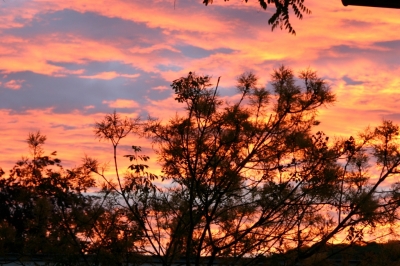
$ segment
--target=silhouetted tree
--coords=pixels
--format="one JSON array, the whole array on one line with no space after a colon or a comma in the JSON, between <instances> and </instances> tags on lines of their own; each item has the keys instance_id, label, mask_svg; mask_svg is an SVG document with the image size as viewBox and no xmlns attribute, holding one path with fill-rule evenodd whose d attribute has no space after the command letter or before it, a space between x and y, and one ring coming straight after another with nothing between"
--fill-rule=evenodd
<instances>
[{"instance_id":1,"label":"silhouetted tree","mask_svg":"<svg viewBox=\"0 0 400 266\"><path fill-rule=\"evenodd\" d=\"M129 259L132 243L131 238L134 230L128 226L129 222L124 221L122 212L115 204L113 197L106 192L98 193L87 193L87 190L95 187L95 181L92 176L92 172L85 159L85 165L69 170L63 169L60 159L54 158L56 151L48 156L44 154L43 146L46 140L45 136L38 132L30 134L27 140L31 154L31 158L24 158L17 163L10 172L9 176L0 178L0 257L6 261L8 259L24 261L39 256L50 263L61 265L117 265ZM1 175L5 175L4 171L0 171Z\"/></svg>"},{"instance_id":2,"label":"silhouetted tree","mask_svg":"<svg viewBox=\"0 0 400 266\"><path fill-rule=\"evenodd\" d=\"M331 141L321 132L314 129L320 123L316 119L318 108L336 100L327 84L312 71L306 69L296 78L290 69L282 67L272 73L272 89L261 88L254 73L245 73L238 78L236 102L230 103L222 100L218 93L218 81L214 88L209 76L198 76L194 73L176 80L171 85L178 103L184 105L185 111L165 122L154 120L142 122L138 119L123 118L115 112L108 115L94 127L97 138L111 142L113 150L115 174L109 178L96 160L86 157L82 165L70 170L63 169L60 160L55 158L56 152L46 157L42 147L47 137L39 133L30 134L28 140L32 158L19 160L6 178L4 171L0 170L0 255L12 254L21 259L41 254L61 265L120 265L126 263L140 264L145 255L152 255L164 265L171 265L182 257L187 265L212 265L215 261L232 265L251 265L257 262L272 263L279 253L278 262L294 266L300 261L310 264L326 257L327 248L334 239L348 245L364 242L364 235L373 233L381 225L395 224L398 220L399 182L383 183L400 174L399 127L387 120L374 129L367 129L356 137ZM132 133L151 138L158 156L162 174L157 176L147 171L149 157L141 154L141 147L132 146L133 153L124 156L132 163L122 174L118 166L118 147L122 139ZM96 185L93 173L104 180L101 191L87 193L88 189Z\"/></svg>"},{"instance_id":3,"label":"silhouetted tree","mask_svg":"<svg viewBox=\"0 0 400 266\"><path fill-rule=\"evenodd\" d=\"M127 118L123 118L115 112L109 115L106 115L104 119L96 124L95 131L95 135L101 140L110 141L113 147L115 178L107 178L104 173L105 169L101 168L96 160L86 158L86 167L98 175L104 180L103 191L113 195L114 205L121 211L122 215L119 220L125 225L125 230L121 230L122 236L118 235L117 239L125 238L124 241L129 244L131 253L138 254L157 254L150 251L148 245L152 245L151 249L157 249L157 245L148 239L152 238L152 233L147 231L147 215L151 211L149 203L149 196L155 193L156 188L152 183L156 176L146 171L147 165L140 162L149 160L149 156L140 155L141 148L137 146L132 146L133 154L123 156L128 157L133 164L129 166L129 171L121 175L118 165L117 154L117 148L121 140L131 133L138 133L141 127L139 119L132 120Z\"/></svg>"},{"instance_id":4,"label":"silhouetted tree","mask_svg":"<svg viewBox=\"0 0 400 266\"><path fill-rule=\"evenodd\" d=\"M298 86L292 70L282 67L272 73L272 90L257 86L257 77L250 73L238 77L239 100L235 103L224 102L218 95L218 85L213 87L209 76L198 76L193 73L174 81L172 85L177 101L185 105L185 113L172 118L168 122L150 121L143 127L145 133L153 139L162 167L162 179L166 186L156 186L154 182L155 176L146 173L147 166L139 161L149 157L138 155L140 148L133 146L135 154L127 156L135 163L129 167L133 171L124 177L117 176L117 180L114 184L98 171L108 183L110 189L120 196L131 219L141 231L141 237L135 245L144 252L159 256L164 265L170 265L179 257L186 257L186 265L212 264L216 260L226 259L232 264L253 263L272 254L294 250L287 259L287 264L294 264L315 254L334 238L350 243L362 240L365 233L373 231L378 225L395 223L397 217L398 197L398 182L390 186L382 186L386 179L399 173L400 156L397 141L399 129L388 120L374 130L367 130L356 138L329 142L329 138L319 131L313 134L314 127L319 124L315 116L319 107L334 102L334 97L326 83L310 70L302 71L299 76L305 86ZM96 125L96 134L112 142L115 151L123 132L128 132L132 125L114 113ZM368 171L373 162L378 173ZM111 124L115 129L107 130Z\"/></svg>"}]
</instances>

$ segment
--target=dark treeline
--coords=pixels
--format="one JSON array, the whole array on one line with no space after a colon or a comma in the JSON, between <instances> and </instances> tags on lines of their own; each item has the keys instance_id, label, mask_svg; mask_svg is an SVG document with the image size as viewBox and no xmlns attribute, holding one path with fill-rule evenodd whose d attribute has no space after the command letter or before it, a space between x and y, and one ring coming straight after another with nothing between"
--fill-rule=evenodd
<instances>
[{"instance_id":1,"label":"dark treeline","mask_svg":"<svg viewBox=\"0 0 400 266\"><path fill-rule=\"evenodd\" d=\"M188 265L211 265L216 262L237 265L266 264L281 253L280 262L286 265L298 265L317 258L326 259L326 249L333 240L348 245L366 243L366 239L383 225L389 228L398 221L399 183L384 185L384 181L399 174L400 156L398 143L399 127L387 120L374 129L367 129L356 137L331 140L316 128L320 122L315 118L320 107L334 102L335 98L326 83L310 70L302 71L297 79L289 68L282 67L272 72L272 90L259 86L255 75L248 73L238 77L236 103L224 102L218 94L218 81L213 87L210 77L190 74L172 82L176 101L184 107L184 111L167 121L130 119L113 112L95 125L95 135L101 140L110 142L114 160L115 176L108 177L95 159L86 156L81 166L71 169L64 169L55 152L47 156L43 148L46 137L39 132L30 134L27 141L32 157L18 161L8 174L0 170L0 257L4 260L28 260L38 256L59 265L119 265L130 262L138 265L155 258L161 265L172 265L178 260ZM118 145L129 133L152 139L162 170L162 176L151 174L146 163L150 158L142 153L139 146L132 146L132 154L122 155L132 163L127 169L118 169Z\"/></svg>"}]
</instances>

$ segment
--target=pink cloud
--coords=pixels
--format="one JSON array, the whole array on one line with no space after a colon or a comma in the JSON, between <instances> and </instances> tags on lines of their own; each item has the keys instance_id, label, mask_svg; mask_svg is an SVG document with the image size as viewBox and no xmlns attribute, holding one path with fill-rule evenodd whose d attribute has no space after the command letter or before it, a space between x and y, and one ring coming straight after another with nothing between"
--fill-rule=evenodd
<instances>
[{"instance_id":1,"label":"pink cloud","mask_svg":"<svg viewBox=\"0 0 400 266\"><path fill-rule=\"evenodd\" d=\"M161 91L165 91L171 88L167 87L168 86L155 86L157 87L153 87L152 90Z\"/></svg>"},{"instance_id":2,"label":"pink cloud","mask_svg":"<svg viewBox=\"0 0 400 266\"><path fill-rule=\"evenodd\" d=\"M20 89L22 85L25 81L23 80L11 80L7 82L4 85L4 87L14 90L16 90Z\"/></svg>"},{"instance_id":3,"label":"pink cloud","mask_svg":"<svg viewBox=\"0 0 400 266\"><path fill-rule=\"evenodd\" d=\"M68 69L63 69L58 72L60 73L56 73L55 76L58 76L63 77L69 75L82 75L85 71L85 69L70 70Z\"/></svg>"},{"instance_id":4,"label":"pink cloud","mask_svg":"<svg viewBox=\"0 0 400 266\"><path fill-rule=\"evenodd\" d=\"M84 109L87 110L95 108L95 106L93 105L87 105L89 106L85 106Z\"/></svg>"},{"instance_id":5,"label":"pink cloud","mask_svg":"<svg viewBox=\"0 0 400 266\"><path fill-rule=\"evenodd\" d=\"M102 72L95 75L84 75L80 76L81 78L96 79L110 80L119 77L121 77L133 79L138 77L141 75L139 74L120 74L114 71L109 71L111 72Z\"/></svg>"}]
</instances>

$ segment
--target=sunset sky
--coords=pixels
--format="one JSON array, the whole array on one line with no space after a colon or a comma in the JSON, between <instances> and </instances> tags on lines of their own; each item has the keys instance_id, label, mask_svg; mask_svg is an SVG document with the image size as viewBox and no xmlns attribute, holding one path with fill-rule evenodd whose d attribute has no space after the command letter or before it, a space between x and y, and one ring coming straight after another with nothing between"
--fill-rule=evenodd
<instances>
[{"instance_id":1,"label":"sunset sky","mask_svg":"<svg viewBox=\"0 0 400 266\"><path fill-rule=\"evenodd\" d=\"M0 0L0 108L1 120L0 143L0 167L7 171L23 155L29 155L25 140L29 132L41 131L48 139L45 148L48 153L56 150L67 168L77 165L86 154L105 162L112 160L110 146L94 138L93 124L114 110L128 117L153 115L166 121L182 108L174 101L170 85L173 80L186 75L189 71L211 75L214 81L221 76L220 94L229 98L235 94L235 77L246 71L253 71L260 79L260 84L267 86L272 70L284 64L297 72L308 67L314 70L329 83L338 102L319 111L320 128L330 136L349 136L369 125L373 126L388 118L400 124L400 10L343 6L340 0L323 1L317 0L305 0L305 5L313 11L301 21L292 16L291 21L297 33L296 37L279 28L272 32L267 22L274 9L268 8L266 12L260 8L256 0L250 0L247 4L240 0L214 0L213 4L205 7L200 0L119 0L109 1L77 0L61 1L39 0ZM142 145L146 154L152 154L151 145L145 140L133 136L123 142L121 154L129 153L129 145Z\"/></svg>"}]
</instances>

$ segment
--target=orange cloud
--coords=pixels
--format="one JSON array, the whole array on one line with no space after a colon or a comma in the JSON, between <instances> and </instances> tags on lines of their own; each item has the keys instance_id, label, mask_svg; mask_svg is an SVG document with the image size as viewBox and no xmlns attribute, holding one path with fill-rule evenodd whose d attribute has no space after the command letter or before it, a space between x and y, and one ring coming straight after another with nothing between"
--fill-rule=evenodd
<instances>
[{"instance_id":1,"label":"orange cloud","mask_svg":"<svg viewBox=\"0 0 400 266\"><path fill-rule=\"evenodd\" d=\"M106 104L111 108L135 108L139 107L139 104L136 102L132 100L122 99L118 99L114 101L104 101L101 103Z\"/></svg>"}]
</instances>

